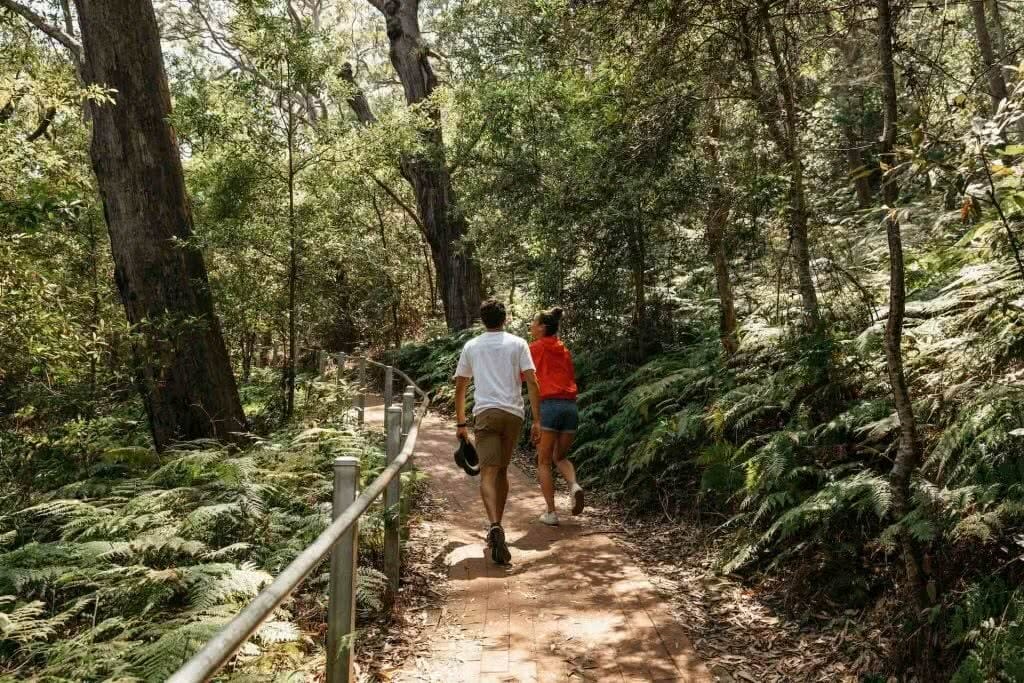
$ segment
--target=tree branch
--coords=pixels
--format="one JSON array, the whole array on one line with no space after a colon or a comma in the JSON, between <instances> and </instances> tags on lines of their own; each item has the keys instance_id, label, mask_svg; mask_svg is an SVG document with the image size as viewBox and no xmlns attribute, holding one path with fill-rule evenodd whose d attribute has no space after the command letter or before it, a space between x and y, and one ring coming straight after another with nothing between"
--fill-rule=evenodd
<instances>
[{"instance_id":1,"label":"tree branch","mask_svg":"<svg viewBox=\"0 0 1024 683\"><path fill-rule=\"evenodd\" d=\"M350 107L356 115L358 120L365 125L375 124L377 120L372 110L364 93L355 80L351 63L346 62L342 67L339 73L339 77L352 87L352 93L346 100Z\"/></svg>"},{"instance_id":2,"label":"tree branch","mask_svg":"<svg viewBox=\"0 0 1024 683\"><path fill-rule=\"evenodd\" d=\"M424 225L418 216L407 203L402 200L390 187L371 172L369 175L374 182L390 196L395 203L401 207L420 229L425 234Z\"/></svg>"},{"instance_id":3,"label":"tree branch","mask_svg":"<svg viewBox=\"0 0 1024 683\"><path fill-rule=\"evenodd\" d=\"M36 129L26 137L26 142L33 142L45 134L56 116L57 110L53 107L46 108L46 110Z\"/></svg>"},{"instance_id":4,"label":"tree branch","mask_svg":"<svg viewBox=\"0 0 1024 683\"><path fill-rule=\"evenodd\" d=\"M64 20L66 33L75 39L75 30L73 18L69 2L69 0L62 0L60 2Z\"/></svg>"},{"instance_id":5,"label":"tree branch","mask_svg":"<svg viewBox=\"0 0 1024 683\"><path fill-rule=\"evenodd\" d=\"M741 14L738 21L741 57L749 75L751 97L773 142L784 152L788 149L786 139L783 135L778 119L778 114L769 104L761 82L756 61L754 48L750 36L751 29L745 15Z\"/></svg>"},{"instance_id":6,"label":"tree branch","mask_svg":"<svg viewBox=\"0 0 1024 683\"><path fill-rule=\"evenodd\" d=\"M0 8L4 8L22 17L40 31L58 42L71 52L76 64L82 60L82 47L77 40L64 31L50 24L42 17L26 6L14 0L0 0Z\"/></svg>"}]
</instances>

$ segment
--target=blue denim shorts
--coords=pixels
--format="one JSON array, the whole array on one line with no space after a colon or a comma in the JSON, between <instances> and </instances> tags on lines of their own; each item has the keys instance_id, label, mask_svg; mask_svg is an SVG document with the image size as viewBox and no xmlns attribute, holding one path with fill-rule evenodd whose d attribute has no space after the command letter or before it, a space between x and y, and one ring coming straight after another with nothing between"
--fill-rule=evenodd
<instances>
[{"instance_id":1,"label":"blue denim shorts","mask_svg":"<svg viewBox=\"0 0 1024 683\"><path fill-rule=\"evenodd\" d=\"M540 402L541 430L563 433L573 433L577 431L579 418L576 401L567 399L546 399Z\"/></svg>"}]
</instances>

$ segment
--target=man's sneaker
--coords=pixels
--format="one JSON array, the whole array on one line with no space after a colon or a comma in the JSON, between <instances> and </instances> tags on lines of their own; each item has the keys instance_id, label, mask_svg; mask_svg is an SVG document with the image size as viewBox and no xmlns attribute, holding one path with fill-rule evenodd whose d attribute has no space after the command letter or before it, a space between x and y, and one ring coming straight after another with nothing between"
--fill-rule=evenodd
<instances>
[{"instance_id":1,"label":"man's sneaker","mask_svg":"<svg viewBox=\"0 0 1024 683\"><path fill-rule=\"evenodd\" d=\"M577 482L575 483L572 489L572 496L573 500L572 515L578 515L583 511L585 503L584 500L584 492Z\"/></svg>"},{"instance_id":2,"label":"man's sneaker","mask_svg":"<svg viewBox=\"0 0 1024 683\"><path fill-rule=\"evenodd\" d=\"M544 524L551 526L559 526L559 520L556 512L552 511L551 512L547 512L540 516L539 520Z\"/></svg>"},{"instance_id":3,"label":"man's sneaker","mask_svg":"<svg viewBox=\"0 0 1024 683\"><path fill-rule=\"evenodd\" d=\"M487 544L491 552L491 558L494 563L500 565L506 565L510 563L511 558L511 554L506 543L504 531L500 525L492 525L488 531L487 540Z\"/></svg>"}]
</instances>

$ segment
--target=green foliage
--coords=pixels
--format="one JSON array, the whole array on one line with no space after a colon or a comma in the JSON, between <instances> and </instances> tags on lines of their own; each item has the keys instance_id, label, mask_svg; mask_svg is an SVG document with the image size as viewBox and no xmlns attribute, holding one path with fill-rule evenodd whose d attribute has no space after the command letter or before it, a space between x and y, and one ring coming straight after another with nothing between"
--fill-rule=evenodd
<instances>
[{"instance_id":1,"label":"green foliage","mask_svg":"<svg viewBox=\"0 0 1024 683\"><path fill-rule=\"evenodd\" d=\"M988 578L969 586L954 607L949 623L949 635L952 641L964 650L963 660L951 679L956 683L977 683L995 680L1018 681L1024 678L1024 595L1019 588L1011 587L1002 578Z\"/></svg>"},{"instance_id":2,"label":"green foliage","mask_svg":"<svg viewBox=\"0 0 1024 683\"><path fill-rule=\"evenodd\" d=\"M0 662L0 674L17 670L41 677L86 680L132 677L143 680L163 680L243 606L328 525L332 489L330 463L339 454L360 456L365 484L385 466L379 441L343 422L323 422L321 416L343 414L348 401L345 386L329 379L304 385L310 428L289 427L241 452L203 443L158 456L146 447L115 445L116 435L110 432L107 446L61 485L32 495L34 504L9 510L0 517ZM296 607L302 610L304 620L324 618L327 563L323 564L293 599L283 605L244 648L245 661L291 652L303 638ZM378 569L382 558L375 547L384 512L378 503L364 519L357 601L361 614L369 618L381 613L386 582Z\"/></svg>"},{"instance_id":3,"label":"green foliage","mask_svg":"<svg viewBox=\"0 0 1024 683\"><path fill-rule=\"evenodd\" d=\"M960 486L968 484L995 485L1011 490L1024 484L1024 471L1021 457L1024 453L1024 391L1012 386L996 386L981 393L960 411L958 417L943 433L924 466L940 481L949 486Z\"/></svg>"},{"instance_id":4,"label":"green foliage","mask_svg":"<svg viewBox=\"0 0 1024 683\"><path fill-rule=\"evenodd\" d=\"M484 290L507 301L515 330L540 307L564 306L563 336L576 353L582 421L573 455L589 485L607 488L633 510L712 513L725 571L817 577L805 585L835 601L864 601L900 585L892 556L904 531L919 543L942 590L931 618L948 621L947 659L961 658L957 680L1018 680L1021 670L1016 542L1024 521L1024 396L1020 389L1024 332L1024 285L1013 253L1024 213L1020 67L1021 8L1012 2L985 3L998 68L981 69L971 3L912 3L894 12L898 70L897 160L880 165L876 142L883 131L874 16L869 4L778 6L763 26L752 5L499 0L422 6L423 52L440 84L428 102L409 108L387 57L386 22L365 3L194 0L159 4L173 110L198 243L256 444L239 452L208 442L159 456L149 449L144 406L135 396L133 336L126 327L89 157L88 99L115 106L111 93L83 85L62 50L8 10L0 15L0 490L0 675L79 679L161 678L323 527L329 488L324 466L337 453L360 452L366 479L380 471L379 443L336 418L348 409L350 386L312 375L308 355L299 354L298 420L287 422L282 383L292 321L299 347L383 354L432 391L436 407L451 410L457 354L472 332L441 334L438 272L406 174L414 154L444 161L470 232L456 248L472 246L484 272ZM895 520L889 481L898 433L883 345L889 295L889 244L879 224L892 210L900 222L908 299L901 347L925 462L913 478L911 511ZM322 613L320 600L301 593L247 645L246 657L301 653L306 618ZM739 323L739 352L726 358L719 340L721 264L707 257L714 216L724 215L722 245ZM376 509L362 525L360 606L369 613L380 608L380 537L386 511ZM808 216L810 276L822 310L822 328L808 331L798 287L793 217ZM341 66L349 60L378 122L357 126L348 108L354 91ZM781 127L794 136L782 145L771 132L785 93L778 78L788 78L798 116ZM993 108L984 76L1002 74L1011 93ZM882 207L882 176L900 186L897 206ZM742 32L757 43L749 69L734 38ZM770 28L780 40L780 65L763 40ZM752 73L759 76L768 113L754 102ZM60 23L57 3L27 3Z\"/></svg>"},{"instance_id":5,"label":"green foliage","mask_svg":"<svg viewBox=\"0 0 1024 683\"><path fill-rule=\"evenodd\" d=\"M405 372L422 388L432 395L432 405L441 410L451 412L454 408L454 376L460 353L466 342L482 330L472 329L460 333L438 336L421 343L406 344L389 356L389 360ZM468 397L467 410L472 410L472 396Z\"/></svg>"}]
</instances>

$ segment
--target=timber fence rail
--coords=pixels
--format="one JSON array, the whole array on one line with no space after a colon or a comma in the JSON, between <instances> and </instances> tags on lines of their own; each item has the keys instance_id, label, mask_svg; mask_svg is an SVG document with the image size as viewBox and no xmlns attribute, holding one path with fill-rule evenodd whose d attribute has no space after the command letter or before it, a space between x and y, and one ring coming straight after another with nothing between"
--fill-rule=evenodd
<instances>
[{"instance_id":1,"label":"timber fence rail","mask_svg":"<svg viewBox=\"0 0 1024 683\"><path fill-rule=\"evenodd\" d=\"M356 573L358 557L358 520L382 493L386 510L395 512L386 515L384 540L385 572L391 597L397 593L400 567L400 474L410 461L416 444L420 423L430 404L429 396L399 369L359 356L350 356L343 353L330 355L320 351L317 355L317 371L323 376L333 356L337 366L337 380L352 364L357 378L355 410L359 424L365 423L367 383L370 370L382 371L387 465L379 476L361 492L357 492L360 462L356 457L337 457L333 464L334 478L332 523L246 606L190 659L168 679L172 683L194 683L208 680L216 674L328 554L330 559L326 682L331 683L348 683L352 676ZM400 405L393 405L395 380L404 384Z\"/></svg>"}]
</instances>

